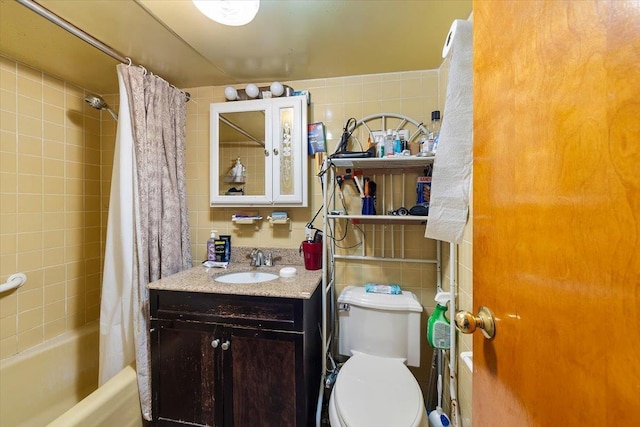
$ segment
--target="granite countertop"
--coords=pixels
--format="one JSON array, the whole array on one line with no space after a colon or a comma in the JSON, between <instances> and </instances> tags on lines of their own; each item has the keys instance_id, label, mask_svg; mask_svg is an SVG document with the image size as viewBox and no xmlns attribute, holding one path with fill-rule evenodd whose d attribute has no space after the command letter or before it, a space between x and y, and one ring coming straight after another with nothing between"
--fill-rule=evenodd
<instances>
[{"instance_id":1,"label":"granite countertop","mask_svg":"<svg viewBox=\"0 0 640 427\"><path fill-rule=\"evenodd\" d=\"M302 259L297 250L285 249L262 249L264 253L273 252L274 266L250 267L249 262L249 254L252 248L232 248L232 260L227 268L209 268L198 266L155 281L148 285L148 289L176 291L227 294L305 299L309 299L321 281L322 277L322 270L306 270ZM269 272L278 275L283 267L296 267L296 275L291 278L281 278L259 283L235 284L224 283L215 281L215 277L231 273L249 271Z\"/></svg>"}]
</instances>

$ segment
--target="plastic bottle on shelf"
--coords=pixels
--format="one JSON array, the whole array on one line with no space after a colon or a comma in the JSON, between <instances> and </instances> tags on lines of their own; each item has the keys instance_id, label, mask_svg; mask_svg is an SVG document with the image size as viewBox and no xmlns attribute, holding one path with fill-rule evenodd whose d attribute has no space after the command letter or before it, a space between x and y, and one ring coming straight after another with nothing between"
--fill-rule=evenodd
<instances>
[{"instance_id":1,"label":"plastic bottle on shelf","mask_svg":"<svg viewBox=\"0 0 640 427\"><path fill-rule=\"evenodd\" d=\"M397 131L393 131L394 143L394 155L398 155L402 153L403 149L402 143L400 139L399 133Z\"/></svg>"},{"instance_id":2,"label":"plastic bottle on shelf","mask_svg":"<svg viewBox=\"0 0 640 427\"><path fill-rule=\"evenodd\" d=\"M385 138L384 145L385 151L384 149L385 155L386 156L393 156L394 154L394 139L393 134L391 129L387 129L387 132Z\"/></svg>"},{"instance_id":3,"label":"plastic bottle on shelf","mask_svg":"<svg viewBox=\"0 0 640 427\"><path fill-rule=\"evenodd\" d=\"M382 135L381 137L380 135L376 137L376 157L380 158L384 157L385 153L384 141Z\"/></svg>"},{"instance_id":4,"label":"plastic bottle on shelf","mask_svg":"<svg viewBox=\"0 0 640 427\"><path fill-rule=\"evenodd\" d=\"M210 238L207 242L207 260L210 261L215 261L216 259L215 247L216 237L217 230L211 230Z\"/></svg>"},{"instance_id":5,"label":"plastic bottle on shelf","mask_svg":"<svg viewBox=\"0 0 640 427\"><path fill-rule=\"evenodd\" d=\"M441 125L440 110L436 110L431 112L431 123L429 128L428 151L434 153L436 152L438 144Z\"/></svg>"},{"instance_id":6,"label":"plastic bottle on shelf","mask_svg":"<svg viewBox=\"0 0 640 427\"><path fill-rule=\"evenodd\" d=\"M428 135L422 134L419 144L420 146L419 151L423 153L429 153L428 139Z\"/></svg>"}]
</instances>

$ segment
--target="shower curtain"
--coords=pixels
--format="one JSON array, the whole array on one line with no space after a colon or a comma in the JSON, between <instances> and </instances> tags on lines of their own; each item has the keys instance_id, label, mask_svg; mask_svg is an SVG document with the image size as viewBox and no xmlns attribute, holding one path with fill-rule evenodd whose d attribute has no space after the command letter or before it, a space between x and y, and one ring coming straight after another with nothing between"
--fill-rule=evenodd
<instances>
[{"instance_id":1,"label":"shower curtain","mask_svg":"<svg viewBox=\"0 0 640 427\"><path fill-rule=\"evenodd\" d=\"M172 87L163 79L147 73L143 68L129 65L117 65L120 88L120 111L116 139L107 229L100 318L100 385L135 360L143 417L151 420L151 377L150 372L148 283L191 267L189 228L187 216L185 174L185 141L186 99L184 93Z\"/></svg>"}]
</instances>

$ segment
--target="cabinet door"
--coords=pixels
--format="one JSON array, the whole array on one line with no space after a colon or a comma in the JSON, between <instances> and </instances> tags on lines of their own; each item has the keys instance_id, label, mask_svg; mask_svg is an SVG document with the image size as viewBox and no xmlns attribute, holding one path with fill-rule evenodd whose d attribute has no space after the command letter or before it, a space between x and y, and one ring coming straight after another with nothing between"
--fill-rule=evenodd
<instances>
[{"instance_id":1,"label":"cabinet door","mask_svg":"<svg viewBox=\"0 0 640 427\"><path fill-rule=\"evenodd\" d=\"M151 349L153 368L153 413L158 425L187 425L218 426L222 425L222 409L221 380L219 348L212 347L219 326L186 322L154 320L152 324L152 336Z\"/></svg>"},{"instance_id":2,"label":"cabinet door","mask_svg":"<svg viewBox=\"0 0 640 427\"><path fill-rule=\"evenodd\" d=\"M231 351L229 361L228 352L224 354L225 379L231 377L232 381L225 381L225 396L232 396L232 408L226 407L232 416L231 420L227 419L225 424L240 427L251 427L255 426L268 427L302 426L306 424L305 415L305 402L303 382L303 334L232 328L230 333Z\"/></svg>"},{"instance_id":3,"label":"cabinet door","mask_svg":"<svg viewBox=\"0 0 640 427\"><path fill-rule=\"evenodd\" d=\"M307 182L305 178L307 174L308 131L307 126L307 110L306 97L300 96L273 99L271 116L273 135L272 147L273 163L273 204L298 204L307 205Z\"/></svg>"},{"instance_id":4,"label":"cabinet door","mask_svg":"<svg viewBox=\"0 0 640 427\"><path fill-rule=\"evenodd\" d=\"M238 206L271 204L273 199L271 181L273 176L271 151L272 135L271 100L250 100L242 101L210 104L210 117L211 140L210 149L210 201L212 206ZM239 158L246 169L246 175L239 180L229 174ZM244 191L232 193L232 189Z\"/></svg>"},{"instance_id":5,"label":"cabinet door","mask_svg":"<svg viewBox=\"0 0 640 427\"><path fill-rule=\"evenodd\" d=\"M293 96L289 97L210 104L210 127L211 131L210 158L210 206L241 206L264 205L307 206L308 161L307 156L308 137L306 96ZM246 169L246 175L239 177L230 172L235 167L238 157Z\"/></svg>"}]
</instances>

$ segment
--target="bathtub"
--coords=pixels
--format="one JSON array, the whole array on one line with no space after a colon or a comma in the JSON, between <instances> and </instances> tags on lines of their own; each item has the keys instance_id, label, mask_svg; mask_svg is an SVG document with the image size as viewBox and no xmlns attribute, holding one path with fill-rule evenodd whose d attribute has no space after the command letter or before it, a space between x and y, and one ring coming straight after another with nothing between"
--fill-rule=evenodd
<instances>
[{"instance_id":1,"label":"bathtub","mask_svg":"<svg viewBox=\"0 0 640 427\"><path fill-rule=\"evenodd\" d=\"M5 427L34 426L87 426L142 426L135 371L131 366L126 368L101 387L97 389L98 365L98 325L95 323L64 334L33 348L4 360L0 364L0 426Z\"/></svg>"}]
</instances>

